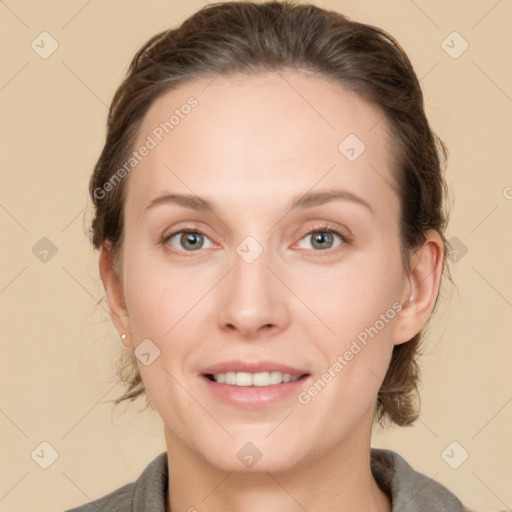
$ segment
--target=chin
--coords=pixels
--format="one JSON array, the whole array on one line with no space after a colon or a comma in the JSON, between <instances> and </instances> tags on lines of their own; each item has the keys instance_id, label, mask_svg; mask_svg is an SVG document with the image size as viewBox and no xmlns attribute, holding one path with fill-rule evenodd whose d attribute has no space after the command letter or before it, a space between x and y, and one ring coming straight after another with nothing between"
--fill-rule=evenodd
<instances>
[{"instance_id":1,"label":"chin","mask_svg":"<svg viewBox=\"0 0 512 512\"><path fill-rule=\"evenodd\" d=\"M290 439L289 435L279 436L274 433L269 436L270 429L266 426L257 430L253 428L248 428L243 432L239 431L233 438L219 440L213 445L204 446L203 456L209 464L224 472L233 472L251 474L270 472L275 473L286 471L302 463L307 451L304 446L304 441Z\"/></svg>"},{"instance_id":2,"label":"chin","mask_svg":"<svg viewBox=\"0 0 512 512\"><path fill-rule=\"evenodd\" d=\"M239 449L215 454L210 454L208 462L220 470L226 472L232 472L242 474L264 474L268 472L275 474L287 471L300 464L300 457L296 450L292 451L271 451L267 449L260 449L255 445L248 442Z\"/></svg>"}]
</instances>

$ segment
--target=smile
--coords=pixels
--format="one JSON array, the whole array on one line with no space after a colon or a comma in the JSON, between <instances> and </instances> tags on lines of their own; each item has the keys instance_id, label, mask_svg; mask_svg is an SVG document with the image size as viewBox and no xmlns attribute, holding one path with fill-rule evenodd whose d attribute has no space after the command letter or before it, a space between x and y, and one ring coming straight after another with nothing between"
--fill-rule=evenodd
<instances>
[{"instance_id":1,"label":"smile","mask_svg":"<svg viewBox=\"0 0 512 512\"><path fill-rule=\"evenodd\" d=\"M303 387L311 381L312 377L307 368L298 366L292 366L267 360L255 361L239 360L218 363L202 369L199 375L206 388L208 394L224 403L240 408L253 409L269 407L283 400L292 400Z\"/></svg>"},{"instance_id":2,"label":"smile","mask_svg":"<svg viewBox=\"0 0 512 512\"><path fill-rule=\"evenodd\" d=\"M206 375L209 379L221 384L244 387L250 386L265 387L284 383L293 382L302 378L298 375L292 375L288 373L284 373L277 371L265 371L257 373L243 372L233 372L210 374Z\"/></svg>"}]
</instances>

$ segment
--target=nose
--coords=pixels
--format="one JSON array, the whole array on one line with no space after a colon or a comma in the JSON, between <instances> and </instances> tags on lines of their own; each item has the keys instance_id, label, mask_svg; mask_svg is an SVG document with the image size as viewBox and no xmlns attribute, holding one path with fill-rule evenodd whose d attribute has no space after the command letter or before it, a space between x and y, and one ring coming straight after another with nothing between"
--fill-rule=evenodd
<instances>
[{"instance_id":1,"label":"nose","mask_svg":"<svg viewBox=\"0 0 512 512\"><path fill-rule=\"evenodd\" d=\"M233 267L221 284L217 318L219 327L226 332L236 332L241 339L254 340L259 337L272 335L287 328L290 320L290 315L286 295L287 289L283 284L268 267L269 262L265 250L255 261L250 262L235 252Z\"/></svg>"}]
</instances>

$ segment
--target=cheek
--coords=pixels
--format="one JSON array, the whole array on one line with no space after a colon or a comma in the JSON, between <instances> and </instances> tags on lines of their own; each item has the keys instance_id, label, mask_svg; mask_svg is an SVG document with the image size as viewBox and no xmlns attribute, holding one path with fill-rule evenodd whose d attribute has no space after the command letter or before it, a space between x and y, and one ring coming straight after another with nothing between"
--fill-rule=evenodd
<instances>
[{"instance_id":1,"label":"cheek","mask_svg":"<svg viewBox=\"0 0 512 512\"><path fill-rule=\"evenodd\" d=\"M393 347L393 335L398 313L401 308L394 281L390 276L381 282L358 280L356 275L352 279L337 283L331 282L322 298L321 294L317 294L317 304L322 301L323 307L318 307L319 314L330 328L332 332L326 331L321 337L317 336L314 341L321 362L311 386L307 388L297 397L300 404L304 404L308 415L316 416L324 421L332 423L332 432L349 432L360 419L374 406L378 391L389 366Z\"/></svg>"},{"instance_id":2,"label":"cheek","mask_svg":"<svg viewBox=\"0 0 512 512\"><path fill-rule=\"evenodd\" d=\"M365 329L374 326L387 335L396 321L397 312L400 308L399 304L403 275L399 257L386 256L385 250L378 254L375 252L356 256L337 267L312 268L307 272L302 272L295 275L288 274L290 286L308 307L312 314L297 319L299 323L307 320L318 322L320 319L326 328L324 339L333 351L342 349L345 344L359 335L364 338ZM394 251L391 247L388 255Z\"/></svg>"},{"instance_id":3,"label":"cheek","mask_svg":"<svg viewBox=\"0 0 512 512\"><path fill-rule=\"evenodd\" d=\"M359 259L357 265L348 265L328 274L311 273L305 282L298 278L293 284L309 306L328 328L323 328L322 335L311 337L322 362L315 386L303 395L304 402L315 401L318 407L328 407L334 403L354 412L356 408L361 413L371 407L387 370L393 349L394 331L401 305L399 301L403 275L400 261L397 254L393 258L393 247L386 255L386 251L369 254L364 258ZM318 319L308 313L308 324L318 323ZM299 318L298 323L306 321ZM359 399L354 401L356 395Z\"/></svg>"},{"instance_id":4,"label":"cheek","mask_svg":"<svg viewBox=\"0 0 512 512\"><path fill-rule=\"evenodd\" d=\"M127 246L126 255L125 296L132 329L139 336L165 340L170 334L175 325L187 316L187 312L193 313L194 307L206 290L206 286L202 279L192 276L178 267L163 264L163 258L154 258L150 254L134 249L130 251Z\"/></svg>"},{"instance_id":5,"label":"cheek","mask_svg":"<svg viewBox=\"0 0 512 512\"><path fill-rule=\"evenodd\" d=\"M151 400L155 405L165 395L169 399L169 390L177 388L172 376L181 381L184 374L189 370L190 362L194 354L200 351L204 342L204 325L213 326L215 308L205 309L205 305L209 304L207 295L212 286L212 281L202 273L182 267L172 266L161 257L157 257L150 251L138 250L127 246L125 264L125 297L129 315L133 339L136 346L149 339L156 348L149 344L149 348L159 355L149 366L139 363L139 371Z\"/></svg>"}]
</instances>

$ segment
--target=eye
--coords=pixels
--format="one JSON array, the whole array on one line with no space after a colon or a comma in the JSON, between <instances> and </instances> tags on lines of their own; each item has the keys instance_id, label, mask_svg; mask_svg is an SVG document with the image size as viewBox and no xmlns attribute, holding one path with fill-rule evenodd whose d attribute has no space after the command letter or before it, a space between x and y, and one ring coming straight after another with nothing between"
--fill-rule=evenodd
<instances>
[{"instance_id":1,"label":"eye","mask_svg":"<svg viewBox=\"0 0 512 512\"><path fill-rule=\"evenodd\" d=\"M210 248L212 243L204 234L198 231L190 230L181 230L162 237L162 243L166 244L169 243L175 249L179 251L183 250L186 252L192 252L204 248ZM205 241L207 241L206 247L205 245Z\"/></svg>"},{"instance_id":2,"label":"eye","mask_svg":"<svg viewBox=\"0 0 512 512\"><path fill-rule=\"evenodd\" d=\"M307 233L307 235L300 240L303 241L310 241L309 247L305 247L308 249L314 249L320 251L331 249L340 245L342 242L346 244L350 243L351 239L348 235L343 233L339 230L329 226L321 226ZM340 240L337 244L333 245L336 241L336 237Z\"/></svg>"}]
</instances>

